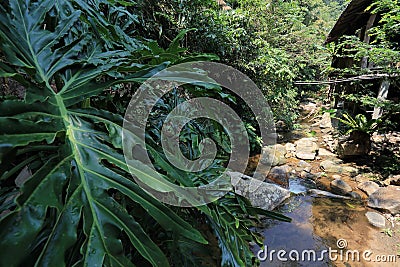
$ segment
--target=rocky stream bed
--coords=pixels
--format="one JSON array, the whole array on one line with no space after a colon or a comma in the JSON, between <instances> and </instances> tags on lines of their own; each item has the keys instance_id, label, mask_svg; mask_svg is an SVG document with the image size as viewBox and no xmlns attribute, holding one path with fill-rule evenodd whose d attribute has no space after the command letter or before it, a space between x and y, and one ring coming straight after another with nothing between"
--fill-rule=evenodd
<instances>
[{"instance_id":1,"label":"rocky stream bed","mask_svg":"<svg viewBox=\"0 0 400 267\"><path fill-rule=\"evenodd\" d=\"M306 118L300 121L300 129L279 136L277 145L262 148L268 154L273 153L275 157L266 160L257 155L251 158L246 174L263 182L255 191L250 190L247 177L239 173L231 173L232 179L239 181L235 187L236 191L249 198L254 205L270 210L277 210L292 218L291 223L263 219L263 225L256 229L265 237L265 247L268 252L282 250L286 251L286 261L277 259L276 253L273 262L268 257L260 266L400 266L400 175L389 175L387 179L383 179L366 164L351 160L346 162L338 158L334 150L334 132L329 115L309 116L309 114L317 114L316 109L320 108L316 103L301 103ZM288 253L293 250L300 252L314 249L318 258L320 252L330 248L339 252L337 260L326 255L320 260L300 260L288 258ZM382 142L393 146L398 153L400 145L400 133L391 133L387 135L373 135L372 140L376 148ZM254 174L254 168L258 163L266 166ZM350 255L352 251L359 251L360 261ZM256 254L262 249L255 244L253 249ZM367 257L363 257L363 253L368 253ZM378 262L384 260L393 262Z\"/></svg>"}]
</instances>

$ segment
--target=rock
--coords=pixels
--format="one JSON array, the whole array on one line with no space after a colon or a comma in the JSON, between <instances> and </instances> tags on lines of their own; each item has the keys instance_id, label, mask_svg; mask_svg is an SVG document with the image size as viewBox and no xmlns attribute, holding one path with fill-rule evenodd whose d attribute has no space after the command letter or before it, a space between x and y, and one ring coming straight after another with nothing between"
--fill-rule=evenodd
<instances>
[{"instance_id":1,"label":"rock","mask_svg":"<svg viewBox=\"0 0 400 267\"><path fill-rule=\"evenodd\" d=\"M387 179L382 182L386 185L393 185L400 186L400 175L390 175Z\"/></svg>"},{"instance_id":2,"label":"rock","mask_svg":"<svg viewBox=\"0 0 400 267\"><path fill-rule=\"evenodd\" d=\"M309 172L311 169L311 165L305 161L304 160L300 160L297 165L295 169L298 172L302 172L300 171L307 170Z\"/></svg>"},{"instance_id":3,"label":"rock","mask_svg":"<svg viewBox=\"0 0 400 267\"><path fill-rule=\"evenodd\" d=\"M319 148L318 153L319 156L327 156L332 157L336 156L335 154L331 152L326 149L322 148Z\"/></svg>"},{"instance_id":4,"label":"rock","mask_svg":"<svg viewBox=\"0 0 400 267\"><path fill-rule=\"evenodd\" d=\"M332 198L346 199L350 199L350 197L338 195L325 191L316 189L309 189L307 192L312 195L321 196Z\"/></svg>"},{"instance_id":5,"label":"rock","mask_svg":"<svg viewBox=\"0 0 400 267\"><path fill-rule=\"evenodd\" d=\"M343 178L339 175L336 174L331 176L333 177L331 178L335 179L339 179Z\"/></svg>"},{"instance_id":6,"label":"rock","mask_svg":"<svg viewBox=\"0 0 400 267\"><path fill-rule=\"evenodd\" d=\"M296 157L300 159L309 160L314 160L316 155L316 153L319 149L317 144L315 142L316 138L304 138L300 139L295 142L296 148Z\"/></svg>"},{"instance_id":7,"label":"rock","mask_svg":"<svg viewBox=\"0 0 400 267\"><path fill-rule=\"evenodd\" d=\"M370 181L365 181L363 182L358 184L357 188L361 190L367 194L369 196L380 188L379 185L374 182Z\"/></svg>"},{"instance_id":8,"label":"rock","mask_svg":"<svg viewBox=\"0 0 400 267\"><path fill-rule=\"evenodd\" d=\"M394 186L390 186L386 187L380 188L370 195L368 201L368 206L372 208L380 209L391 213L392 214L400 214L400 187Z\"/></svg>"},{"instance_id":9,"label":"rock","mask_svg":"<svg viewBox=\"0 0 400 267\"><path fill-rule=\"evenodd\" d=\"M282 165L284 166L276 166L271 169L267 177L266 183L270 181L279 185L286 187L288 187L289 183L289 180L292 168L287 165Z\"/></svg>"},{"instance_id":10,"label":"rock","mask_svg":"<svg viewBox=\"0 0 400 267\"><path fill-rule=\"evenodd\" d=\"M376 227L381 228L385 228L386 224L386 218L380 214L376 212L368 212L365 214L367 218L370 223L371 224Z\"/></svg>"},{"instance_id":11,"label":"rock","mask_svg":"<svg viewBox=\"0 0 400 267\"><path fill-rule=\"evenodd\" d=\"M292 143L287 143L286 142L285 147L288 153L289 152L295 152L296 150L296 148L294 144Z\"/></svg>"},{"instance_id":12,"label":"rock","mask_svg":"<svg viewBox=\"0 0 400 267\"><path fill-rule=\"evenodd\" d=\"M379 174L369 173L362 173L364 174L359 174L352 179L359 183L366 182L364 181L377 180L381 180L382 178Z\"/></svg>"},{"instance_id":13,"label":"rock","mask_svg":"<svg viewBox=\"0 0 400 267\"><path fill-rule=\"evenodd\" d=\"M317 176L311 173L306 171L302 171L300 174L300 177L304 179L313 179L317 178Z\"/></svg>"},{"instance_id":14,"label":"rock","mask_svg":"<svg viewBox=\"0 0 400 267\"><path fill-rule=\"evenodd\" d=\"M317 108L317 104L312 102L307 102L309 103L300 103L301 110L302 109L306 111L313 111Z\"/></svg>"},{"instance_id":15,"label":"rock","mask_svg":"<svg viewBox=\"0 0 400 267\"><path fill-rule=\"evenodd\" d=\"M326 129L321 129L321 132L325 134L330 133L332 132L332 128L324 128Z\"/></svg>"},{"instance_id":16,"label":"rock","mask_svg":"<svg viewBox=\"0 0 400 267\"><path fill-rule=\"evenodd\" d=\"M290 196L290 191L283 188L277 185L269 183L259 181L250 177L245 175L238 172L230 172L226 173L231 177L231 182L234 187L236 193L245 197L249 199L249 200L253 206L261 208L265 210L273 210L286 199Z\"/></svg>"},{"instance_id":17,"label":"rock","mask_svg":"<svg viewBox=\"0 0 400 267\"><path fill-rule=\"evenodd\" d=\"M352 132L350 137L338 140L338 142L336 148L337 153L340 158L352 157L357 156L363 156L368 154L371 148L370 138L368 134L362 132L358 132L354 131L356 132Z\"/></svg>"},{"instance_id":18,"label":"rock","mask_svg":"<svg viewBox=\"0 0 400 267\"><path fill-rule=\"evenodd\" d=\"M282 165L286 163L286 159L285 156L287 151L286 150L285 146L278 144L271 146L266 146L262 148L262 157L260 160L261 163L267 165L273 166Z\"/></svg>"},{"instance_id":19,"label":"rock","mask_svg":"<svg viewBox=\"0 0 400 267\"><path fill-rule=\"evenodd\" d=\"M356 168L349 166L344 166L340 165L340 163L330 160L325 160L320 163L320 168L326 172L329 173L344 174L348 174L352 176L354 176L358 174L358 170Z\"/></svg>"},{"instance_id":20,"label":"rock","mask_svg":"<svg viewBox=\"0 0 400 267\"><path fill-rule=\"evenodd\" d=\"M332 123L330 113L326 112L322 115L322 118L320 122L320 128L332 128Z\"/></svg>"},{"instance_id":21,"label":"rock","mask_svg":"<svg viewBox=\"0 0 400 267\"><path fill-rule=\"evenodd\" d=\"M353 191L352 190L351 186L349 186L346 182L341 179L335 179L330 183L331 191L334 193L344 195L346 195Z\"/></svg>"},{"instance_id":22,"label":"rock","mask_svg":"<svg viewBox=\"0 0 400 267\"><path fill-rule=\"evenodd\" d=\"M285 122L281 120L280 120L276 122L275 125L276 131L281 132L289 131L288 130L288 128Z\"/></svg>"},{"instance_id":23,"label":"rock","mask_svg":"<svg viewBox=\"0 0 400 267\"><path fill-rule=\"evenodd\" d=\"M354 192L354 191L347 194L353 199L361 200L362 199L361 195L356 192Z\"/></svg>"}]
</instances>

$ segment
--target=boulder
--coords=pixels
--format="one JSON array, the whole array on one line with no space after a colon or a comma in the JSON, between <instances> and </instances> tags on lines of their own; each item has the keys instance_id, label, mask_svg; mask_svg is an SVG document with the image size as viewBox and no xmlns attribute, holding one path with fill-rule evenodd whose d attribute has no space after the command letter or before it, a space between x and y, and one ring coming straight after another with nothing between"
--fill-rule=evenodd
<instances>
[{"instance_id":1,"label":"boulder","mask_svg":"<svg viewBox=\"0 0 400 267\"><path fill-rule=\"evenodd\" d=\"M386 185L393 185L400 186L400 175L390 175L387 179L382 182Z\"/></svg>"},{"instance_id":2,"label":"boulder","mask_svg":"<svg viewBox=\"0 0 400 267\"><path fill-rule=\"evenodd\" d=\"M319 156L332 157L336 156L336 155L328 150L323 148L319 148L318 153Z\"/></svg>"},{"instance_id":3,"label":"boulder","mask_svg":"<svg viewBox=\"0 0 400 267\"><path fill-rule=\"evenodd\" d=\"M343 174L347 174L351 176L354 176L358 174L358 170L356 168L349 166L343 166L338 162L336 162L332 160L325 160L320 163L320 168L326 172L328 173Z\"/></svg>"},{"instance_id":4,"label":"boulder","mask_svg":"<svg viewBox=\"0 0 400 267\"><path fill-rule=\"evenodd\" d=\"M339 140L338 141L336 148L337 153L340 158L352 157L357 156L363 156L368 154L371 148L370 136L366 133L358 131L355 131L351 133L349 137L343 138Z\"/></svg>"},{"instance_id":5,"label":"boulder","mask_svg":"<svg viewBox=\"0 0 400 267\"><path fill-rule=\"evenodd\" d=\"M253 206L261 208L265 210L273 210L279 205L286 199L290 197L290 191L279 186L274 184L259 181L250 177L245 175L238 172L228 172L228 174L231 178L231 182L234 187L236 193L245 197L250 201Z\"/></svg>"},{"instance_id":6,"label":"boulder","mask_svg":"<svg viewBox=\"0 0 400 267\"><path fill-rule=\"evenodd\" d=\"M379 189L380 188L379 185L372 181L365 181L358 184L357 188L361 190L367 194L369 196Z\"/></svg>"},{"instance_id":7,"label":"boulder","mask_svg":"<svg viewBox=\"0 0 400 267\"><path fill-rule=\"evenodd\" d=\"M394 186L387 186L389 187L384 187L380 188L370 195L368 201L368 205L369 207L378 209L386 211L391 213L392 214L400 214L400 187Z\"/></svg>"},{"instance_id":8,"label":"boulder","mask_svg":"<svg viewBox=\"0 0 400 267\"><path fill-rule=\"evenodd\" d=\"M353 191L352 190L351 186L346 183L346 182L341 179L336 179L332 181L331 181L330 185L331 189L332 192L337 194L346 195Z\"/></svg>"},{"instance_id":9,"label":"boulder","mask_svg":"<svg viewBox=\"0 0 400 267\"><path fill-rule=\"evenodd\" d=\"M287 151L286 150L285 146L278 144L274 145L272 145L263 147L262 150L262 157L260 160L261 163L265 165L273 166L282 165L286 163L286 159L285 156Z\"/></svg>"},{"instance_id":10,"label":"boulder","mask_svg":"<svg viewBox=\"0 0 400 267\"><path fill-rule=\"evenodd\" d=\"M330 113L326 112L322 115L322 116L319 126L321 126L319 127L323 129L326 128L332 128L332 123Z\"/></svg>"},{"instance_id":11,"label":"boulder","mask_svg":"<svg viewBox=\"0 0 400 267\"><path fill-rule=\"evenodd\" d=\"M286 165L281 165L283 166L276 166L272 168L267 176L267 179L264 181L268 182L270 181L279 185L280 185L288 188L290 175L292 170L290 166Z\"/></svg>"},{"instance_id":12,"label":"boulder","mask_svg":"<svg viewBox=\"0 0 400 267\"><path fill-rule=\"evenodd\" d=\"M370 223L371 224L376 227L381 228L385 228L386 224L386 218L382 215L376 212L368 212L365 214L367 218Z\"/></svg>"},{"instance_id":13,"label":"boulder","mask_svg":"<svg viewBox=\"0 0 400 267\"><path fill-rule=\"evenodd\" d=\"M314 160L317 152L319 148L317 144L318 143L315 143L316 138L304 138L300 139L295 142L296 148L296 157L300 159L307 160Z\"/></svg>"}]
</instances>

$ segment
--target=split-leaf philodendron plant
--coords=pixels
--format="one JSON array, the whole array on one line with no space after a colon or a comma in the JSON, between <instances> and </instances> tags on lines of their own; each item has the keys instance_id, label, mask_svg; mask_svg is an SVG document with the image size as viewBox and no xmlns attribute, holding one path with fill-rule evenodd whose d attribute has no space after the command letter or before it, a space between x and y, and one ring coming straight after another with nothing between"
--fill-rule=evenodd
<instances>
[{"instance_id":1,"label":"split-leaf philodendron plant","mask_svg":"<svg viewBox=\"0 0 400 267\"><path fill-rule=\"evenodd\" d=\"M132 1L95 1L12 0L0 2L0 77L17 81L25 88L24 100L5 98L0 103L0 266L132 266L137 265L168 266L177 260L181 264L202 265L206 260L196 259L195 253L187 253L191 249L195 251L208 243L201 230L196 229L196 224L188 221L196 219L186 215L189 211L203 218L218 239L222 255L220 263L226 266L244 266L252 263L252 254L247 243L256 237L249 229L254 220L246 218L246 213L254 216L263 211L251 207L246 200L232 193L215 203L200 207L186 210L166 206L143 191L131 178L122 153L122 116L92 105L91 98L98 96L118 84L139 83L181 58L182 49L178 48L179 36L173 41L169 50L160 49L156 43L135 37L136 17L128 8L135 9ZM263 213L283 220L277 213ZM168 245L168 238L174 238L175 246ZM157 234L152 231L166 232L166 237ZM159 153L155 146L151 153Z\"/></svg>"}]
</instances>

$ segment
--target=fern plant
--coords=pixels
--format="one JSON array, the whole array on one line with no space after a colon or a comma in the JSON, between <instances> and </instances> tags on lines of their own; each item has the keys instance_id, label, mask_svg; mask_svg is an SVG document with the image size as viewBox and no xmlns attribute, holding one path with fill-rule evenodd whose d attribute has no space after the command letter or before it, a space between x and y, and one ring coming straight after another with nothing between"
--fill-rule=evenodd
<instances>
[{"instance_id":1,"label":"fern plant","mask_svg":"<svg viewBox=\"0 0 400 267\"><path fill-rule=\"evenodd\" d=\"M361 114L357 114L354 118L347 113L343 114L344 119L340 118L338 118L339 121L346 125L349 129L346 131L345 135L351 134L355 132L364 133L368 135L369 135L375 131L376 131L381 121L380 119L374 119L368 120L365 115Z\"/></svg>"}]
</instances>

